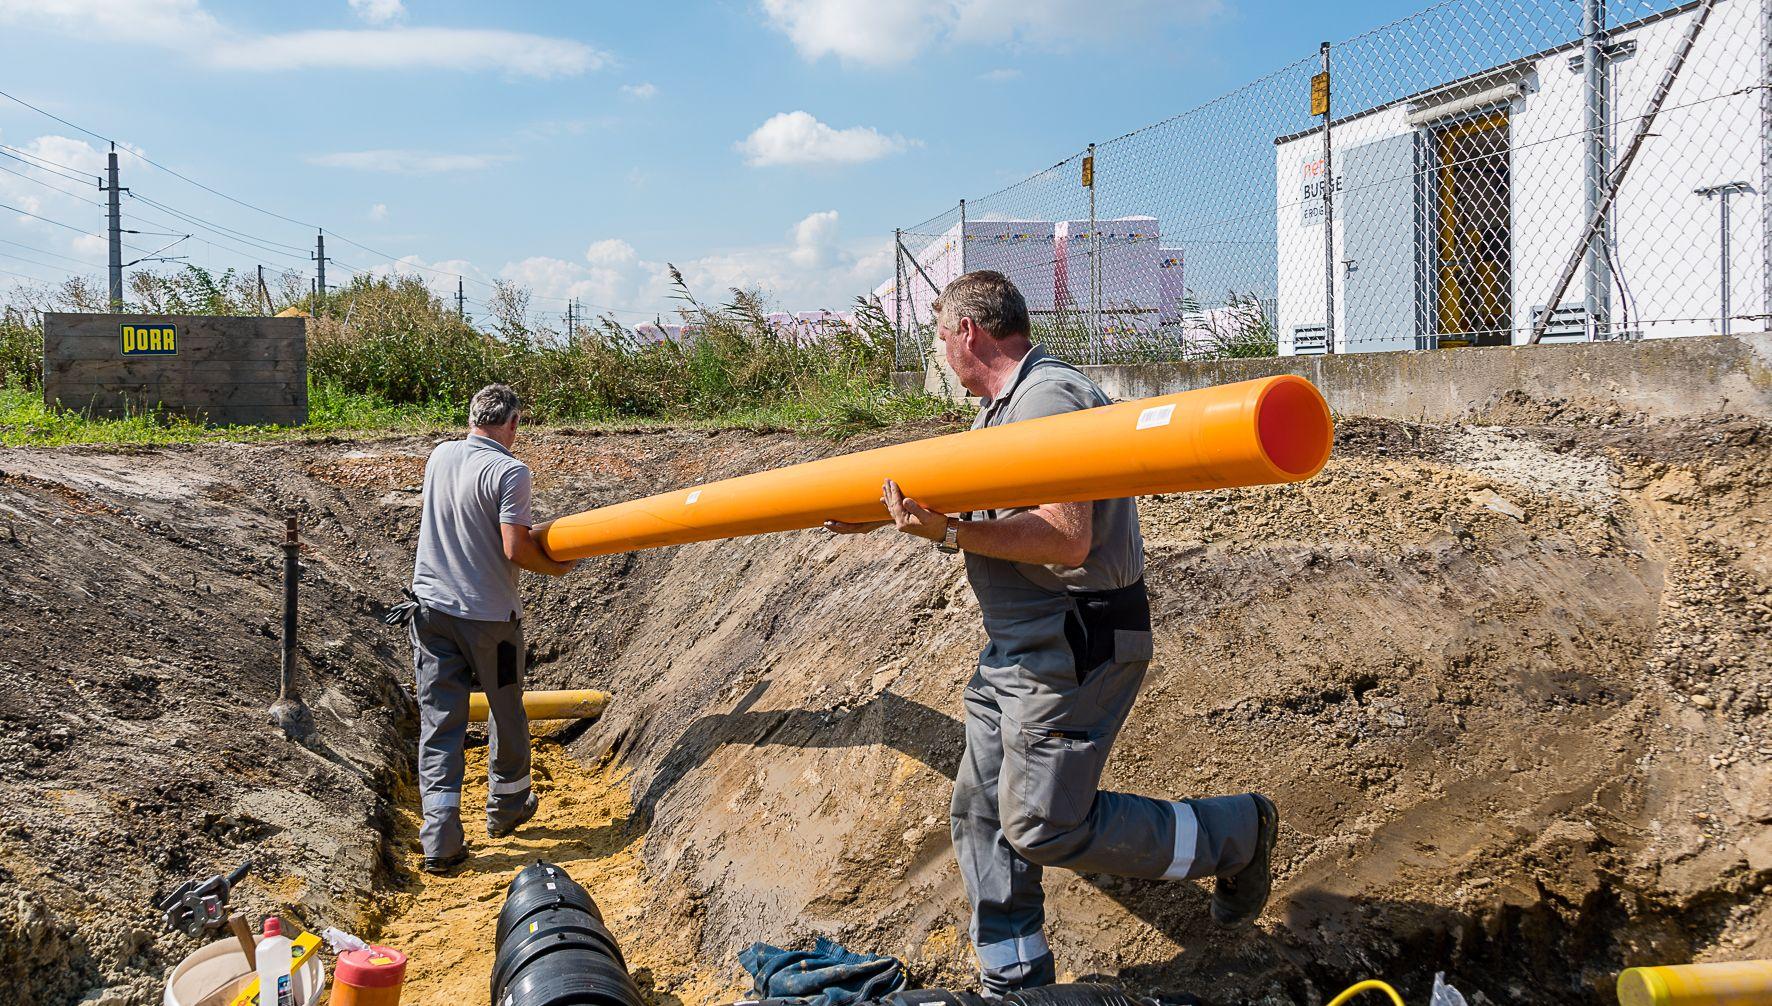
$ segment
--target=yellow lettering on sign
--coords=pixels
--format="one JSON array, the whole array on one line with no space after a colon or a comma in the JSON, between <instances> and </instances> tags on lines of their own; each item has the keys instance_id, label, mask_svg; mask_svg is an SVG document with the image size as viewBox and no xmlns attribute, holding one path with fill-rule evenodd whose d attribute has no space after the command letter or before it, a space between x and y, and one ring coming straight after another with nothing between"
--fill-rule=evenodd
<instances>
[{"instance_id":1,"label":"yellow lettering on sign","mask_svg":"<svg viewBox=\"0 0 1772 1006\"><path fill-rule=\"evenodd\" d=\"M176 351L176 328L168 327L165 332L164 347L168 352Z\"/></svg>"},{"instance_id":2,"label":"yellow lettering on sign","mask_svg":"<svg viewBox=\"0 0 1772 1006\"><path fill-rule=\"evenodd\" d=\"M152 351L158 351L162 350L162 331L157 328L150 330L149 344L148 348Z\"/></svg>"},{"instance_id":3,"label":"yellow lettering on sign","mask_svg":"<svg viewBox=\"0 0 1772 1006\"><path fill-rule=\"evenodd\" d=\"M123 353L130 353L134 351L134 337L135 331L133 326L125 325L122 330Z\"/></svg>"}]
</instances>

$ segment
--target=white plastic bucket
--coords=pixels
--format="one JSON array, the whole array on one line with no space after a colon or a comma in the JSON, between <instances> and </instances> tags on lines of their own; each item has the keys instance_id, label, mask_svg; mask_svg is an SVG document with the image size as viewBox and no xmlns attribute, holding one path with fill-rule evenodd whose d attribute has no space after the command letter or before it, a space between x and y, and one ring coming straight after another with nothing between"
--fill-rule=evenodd
<instances>
[{"instance_id":1,"label":"white plastic bucket","mask_svg":"<svg viewBox=\"0 0 1772 1006\"><path fill-rule=\"evenodd\" d=\"M255 977L238 942L230 938L212 942L186 957L172 971L168 979L163 999L164 1006L226 1006ZM296 1002L308 1006L318 1006L325 981L325 971L320 957L318 953L297 971L294 987Z\"/></svg>"}]
</instances>

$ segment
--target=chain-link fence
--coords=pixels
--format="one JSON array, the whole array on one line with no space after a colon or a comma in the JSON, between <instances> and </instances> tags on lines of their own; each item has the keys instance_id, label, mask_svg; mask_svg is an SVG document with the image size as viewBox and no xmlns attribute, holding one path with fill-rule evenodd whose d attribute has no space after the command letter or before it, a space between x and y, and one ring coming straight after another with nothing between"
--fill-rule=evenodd
<instances>
[{"instance_id":1,"label":"chain-link fence","mask_svg":"<svg viewBox=\"0 0 1772 1006\"><path fill-rule=\"evenodd\" d=\"M997 269L1012 278L1027 297L1039 339L1074 361L1121 362L1626 339L1765 329L1772 306L1772 202L1772 0L1447 0L1414 15L1313 53L1207 104L1071 155L1045 171L898 232L897 270L874 293L900 332L899 365L920 367L933 335L931 304L940 287L965 270Z\"/></svg>"}]
</instances>

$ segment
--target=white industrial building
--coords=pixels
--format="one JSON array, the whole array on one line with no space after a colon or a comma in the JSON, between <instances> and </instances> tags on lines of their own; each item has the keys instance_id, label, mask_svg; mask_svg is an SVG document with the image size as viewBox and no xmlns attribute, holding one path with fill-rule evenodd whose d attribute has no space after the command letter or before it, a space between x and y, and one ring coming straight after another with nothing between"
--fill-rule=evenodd
<instances>
[{"instance_id":1,"label":"white industrial building","mask_svg":"<svg viewBox=\"0 0 1772 1006\"><path fill-rule=\"evenodd\" d=\"M1010 278L1022 292L1035 319L1060 313L1075 317L1100 307L1104 330L1112 327L1153 329L1162 317L1179 319L1182 299L1180 250L1159 248L1159 220L1146 215L1098 221L1094 234L1089 221L971 220L956 224L918 249L907 240L909 255L902 264L903 292L891 278L874 290L889 319L911 325L931 321L935 291L965 271L996 270ZM1101 258L1096 278L1102 292L1098 304L1091 303L1089 257L1093 249Z\"/></svg>"},{"instance_id":2,"label":"white industrial building","mask_svg":"<svg viewBox=\"0 0 1772 1006\"><path fill-rule=\"evenodd\" d=\"M1332 121L1336 351L1374 351L1526 342L1559 274L1578 251L1586 217L1588 87L1584 74L1584 42L1580 40ZM1724 330L1724 287L1737 330L1765 328L1768 220L1763 163L1769 135L1759 90L1765 27L1759 0L1718 0L1618 193L1601 251L1584 259L1555 314L1545 342L1709 334ZM1321 353L1326 325L1322 130L1277 138L1277 327L1282 354ZM1699 5L1694 3L1609 30L1605 38L1606 158L1621 156Z\"/></svg>"}]
</instances>

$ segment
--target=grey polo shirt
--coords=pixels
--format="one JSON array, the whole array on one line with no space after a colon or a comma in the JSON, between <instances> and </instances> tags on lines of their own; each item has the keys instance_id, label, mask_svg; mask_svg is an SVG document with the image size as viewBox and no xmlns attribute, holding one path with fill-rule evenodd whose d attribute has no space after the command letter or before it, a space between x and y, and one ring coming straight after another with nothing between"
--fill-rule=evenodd
<instances>
[{"instance_id":1,"label":"grey polo shirt","mask_svg":"<svg viewBox=\"0 0 1772 1006\"><path fill-rule=\"evenodd\" d=\"M486 621L508 621L522 616L517 566L504 555L501 523L531 527L532 476L530 469L496 441L473 433L462 440L443 443L433 450L425 469L422 516L412 584L413 593L429 607L463 618Z\"/></svg>"},{"instance_id":2,"label":"grey polo shirt","mask_svg":"<svg viewBox=\"0 0 1772 1006\"><path fill-rule=\"evenodd\" d=\"M1132 585L1142 577L1144 569L1143 543L1133 498L1094 501L1092 546L1084 563L1078 567L1031 565L968 555L969 565L975 561L1007 564L1033 585L1053 592L1110 590ZM1105 393L1077 368L1046 354L1040 346L1031 348L1006 388L994 399L983 400L973 429L1068 413L1112 403ZM976 517L997 519L1034 508L1028 507L975 512Z\"/></svg>"}]
</instances>

